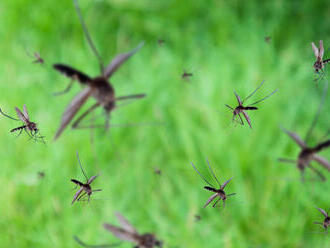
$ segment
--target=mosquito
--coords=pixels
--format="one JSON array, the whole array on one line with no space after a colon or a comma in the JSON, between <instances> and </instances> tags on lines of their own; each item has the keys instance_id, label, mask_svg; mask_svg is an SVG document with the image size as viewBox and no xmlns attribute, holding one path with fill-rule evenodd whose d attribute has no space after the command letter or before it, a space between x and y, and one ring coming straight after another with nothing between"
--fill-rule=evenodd
<instances>
[{"instance_id":1,"label":"mosquito","mask_svg":"<svg viewBox=\"0 0 330 248\"><path fill-rule=\"evenodd\" d=\"M121 227L119 227L106 223L103 225L105 229L109 231L115 236L120 239L124 241L127 241L135 244L134 248L147 248L162 247L162 242L158 240L154 234L150 233L143 234L139 234L136 229L132 226L128 220L123 217L120 213L116 213L116 216L119 221L121 225Z\"/></svg>"},{"instance_id":2,"label":"mosquito","mask_svg":"<svg viewBox=\"0 0 330 248\"><path fill-rule=\"evenodd\" d=\"M39 130L36 123L31 121L30 120L26 105L25 103L23 106L23 112L17 107L15 107L15 110L19 119L14 118L6 114L0 109L0 113L4 116L10 119L23 122L23 125L10 130L10 132L14 132L18 131L19 132L17 136L20 136L23 130L27 133L30 138L35 140L40 139L44 142L43 140L44 136L38 136Z\"/></svg>"},{"instance_id":3,"label":"mosquito","mask_svg":"<svg viewBox=\"0 0 330 248\"><path fill-rule=\"evenodd\" d=\"M26 52L29 57L36 59L33 61L32 62L32 63L36 64L40 63L38 64L44 64L44 60L41 56L39 52L34 52L32 56L27 50Z\"/></svg>"},{"instance_id":4,"label":"mosquito","mask_svg":"<svg viewBox=\"0 0 330 248\"><path fill-rule=\"evenodd\" d=\"M161 169L160 169L157 167L154 168L154 173L158 175L161 175L162 173Z\"/></svg>"},{"instance_id":5,"label":"mosquito","mask_svg":"<svg viewBox=\"0 0 330 248\"><path fill-rule=\"evenodd\" d=\"M273 91L273 92L261 99L253 103L248 106L243 106L244 102L254 95L261 87L263 85L264 81L262 81L260 85L249 95L242 101L240 97L238 95L234 89L234 91L238 104L238 106L234 108L226 104L225 106L232 110L233 112L233 116L232 120L235 121L236 118L239 117L239 123L242 125L244 125L243 118L242 120L241 113L242 113L246 121L252 130L251 120L246 111L249 110L258 110L258 108L252 105L255 105L265 100L277 92L277 89Z\"/></svg>"},{"instance_id":6,"label":"mosquito","mask_svg":"<svg viewBox=\"0 0 330 248\"><path fill-rule=\"evenodd\" d=\"M185 79L189 81L190 77L194 76L193 75L193 73L189 73L185 71L184 71L182 75L181 74L182 79Z\"/></svg>"},{"instance_id":7,"label":"mosquito","mask_svg":"<svg viewBox=\"0 0 330 248\"><path fill-rule=\"evenodd\" d=\"M320 171L312 166L310 162L315 161L329 171L330 171L330 164L328 160L321 156L317 154L319 152L329 147L330 147L330 139L323 141L319 143L314 147L310 147L306 144L316 124L321 112L326 96L327 88L327 84L325 84L323 94L318 109L311 126L307 133L306 138L305 136L305 141L300 138L298 134L287 130L283 128L282 129L286 134L294 140L301 150L298 156L297 160L288 159L282 158L279 159L280 162L293 163L297 165L297 167L301 172L302 180L304 180L304 176L305 168L309 168L320 177L321 180L325 181L326 179Z\"/></svg>"},{"instance_id":8,"label":"mosquito","mask_svg":"<svg viewBox=\"0 0 330 248\"><path fill-rule=\"evenodd\" d=\"M80 161L78 151L77 153L77 157L79 165L84 176L86 180L86 183L83 183L75 179L71 179L71 182L75 183L76 185L80 187L79 189L74 196L73 200L71 204L74 204L75 201L79 201L83 199L83 197L87 196L88 198L88 202L90 201L90 197L94 191L95 192L102 191L101 189L92 190L91 185L91 183L99 176L97 175L93 176L90 178L87 177L85 172L84 171Z\"/></svg>"},{"instance_id":9,"label":"mosquito","mask_svg":"<svg viewBox=\"0 0 330 248\"><path fill-rule=\"evenodd\" d=\"M216 187L209 182L197 169L191 161L191 164L195 170L199 175L209 186L204 186L204 190L205 189L214 193L207 201L203 207L205 208L206 207L214 200L218 197L219 197L214 203L212 207L214 208L221 199L223 202L223 207L225 207L225 202L227 198L236 194L237 193L232 193L227 195L224 190L226 186L232 179L233 178L231 178L226 181L221 185L215 174L212 169L210 165L208 160L207 159L208 166L210 170L212 175L216 181L218 185L219 188Z\"/></svg>"},{"instance_id":10,"label":"mosquito","mask_svg":"<svg viewBox=\"0 0 330 248\"><path fill-rule=\"evenodd\" d=\"M328 212L324 212L326 211L320 208L317 208L323 215L325 217L322 223L320 222L314 222L314 224L317 224L323 226L323 227L326 231L327 229L330 225L330 217Z\"/></svg>"},{"instance_id":11,"label":"mosquito","mask_svg":"<svg viewBox=\"0 0 330 248\"><path fill-rule=\"evenodd\" d=\"M270 43L272 38L270 37L272 36L266 36L264 39L266 43Z\"/></svg>"},{"instance_id":12,"label":"mosquito","mask_svg":"<svg viewBox=\"0 0 330 248\"><path fill-rule=\"evenodd\" d=\"M165 41L164 39L158 39L158 41L157 41L160 46L164 45Z\"/></svg>"},{"instance_id":13,"label":"mosquito","mask_svg":"<svg viewBox=\"0 0 330 248\"><path fill-rule=\"evenodd\" d=\"M314 43L314 42L311 43L314 54L316 58L316 62L314 63L313 68L314 68L316 73L319 73L319 71L323 72L324 65L330 62L330 59L327 59L323 60L324 50L323 44L323 40L320 40L319 43L319 49Z\"/></svg>"},{"instance_id":14,"label":"mosquito","mask_svg":"<svg viewBox=\"0 0 330 248\"><path fill-rule=\"evenodd\" d=\"M61 123L59 128L55 136L54 141L58 138L80 109L91 95L97 102L88 109L72 124L72 128L79 128L79 123L90 113L100 106L105 110L106 116L105 124L102 128L108 129L109 125L110 113L111 112L118 107L117 102L144 98L146 94L138 94L116 97L114 88L113 87L109 80L114 73L119 69L121 65L133 55L140 50L144 43L140 43L136 48L129 52L117 55L109 64L105 69L102 60L90 36L82 16L77 0L74 0L75 7L87 40L93 52L98 59L101 70L101 75L93 78L68 65L62 64L54 64L53 68L71 79L71 82L65 90L55 94L62 94L68 92L71 88L74 81L77 81L85 87L79 94L75 96L66 109L62 116ZM94 125L84 128L97 128Z\"/></svg>"}]
</instances>

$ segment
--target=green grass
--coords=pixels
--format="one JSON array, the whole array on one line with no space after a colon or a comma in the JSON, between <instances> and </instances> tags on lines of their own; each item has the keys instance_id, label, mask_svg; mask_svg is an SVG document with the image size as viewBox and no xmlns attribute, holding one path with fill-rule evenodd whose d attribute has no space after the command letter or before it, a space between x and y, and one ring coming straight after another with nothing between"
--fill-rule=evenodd
<instances>
[{"instance_id":1,"label":"green grass","mask_svg":"<svg viewBox=\"0 0 330 248\"><path fill-rule=\"evenodd\" d=\"M77 83L65 96L53 97L51 93L64 89L69 81L51 68L53 63L66 63L92 76L99 75L98 65L83 35L72 1L28 0L2 0L0 4L0 62L0 106L6 112L14 116L14 107L27 104L31 118L37 122L42 133L47 138L47 146L30 141L22 134L18 139L8 132L18 124L1 117L0 179L2 191L0 203L0 247L79 247L72 237L77 234L85 243L96 244L116 242L116 238L101 227L104 222L118 224L113 213L120 211L142 232L152 231L170 247L325 247L329 242L328 236L309 233L323 230L311 223L323 218L314 207L329 208L329 183L309 180L301 184L299 171L293 166L277 163L277 157L295 158L300 150L280 129L281 125L304 136L316 112L324 82L315 85L312 65L314 60L310 42L324 39L325 49L329 48L330 18L328 1L231 1L154 1L148 0L132 2L127 0L97 1L80 0L82 11L95 42L106 64L115 54L131 50L143 39L146 45L116 73L111 80L118 95L145 93L149 96L113 113L111 121L118 124L146 122L163 124L112 129L106 134L100 130L96 131L93 145L88 130L66 130L57 142L52 141L64 109L80 88ZM235 105L233 89L243 96L249 94L262 80L266 82L256 99L277 88L279 92L261 104L259 110L251 114L253 129L243 126L233 126L230 113L223 104ZM238 194L229 200L225 209L201 208L210 194L203 189L204 183L190 165L193 161L203 174L211 178L207 171L206 158L210 161L221 181L233 177L226 191ZM90 204L79 203L70 205L74 193L71 178L83 179L74 153L78 150L87 175L102 174L94 183L94 187L103 189ZM313 133L312 145L321 138L329 127L329 111L330 103L328 94L323 113ZM43 66L31 64L25 50L39 51L47 63ZM184 69L195 73L190 83L180 79ZM152 173L156 166L162 170L161 177ZM45 171L46 177L38 180L38 171ZM159 38L166 39L162 48L156 43ZM203 218L198 223L193 219L196 213ZM263 38L269 35L273 38L268 45ZM330 158L329 150L321 153L325 157ZM310 179L315 177L308 171L306 176ZM329 180L328 171L322 170ZM132 247L129 243L121 247ZM93 104L92 98L87 105Z\"/></svg>"}]
</instances>

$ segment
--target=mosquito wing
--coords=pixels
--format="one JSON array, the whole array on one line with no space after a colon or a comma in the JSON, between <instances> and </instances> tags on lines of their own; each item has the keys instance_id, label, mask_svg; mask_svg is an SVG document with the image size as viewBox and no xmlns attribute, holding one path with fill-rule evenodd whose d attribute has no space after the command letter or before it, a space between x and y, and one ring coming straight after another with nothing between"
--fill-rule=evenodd
<instances>
[{"instance_id":1,"label":"mosquito wing","mask_svg":"<svg viewBox=\"0 0 330 248\"><path fill-rule=\"evenodd\" d=\"M296 133L292 132L289 131L283 128L280 128L288 135L302 148L306 148L306 144L305 143Z\"/></svg>"},{"instance_id":2,"label":"mosquito wing","mask_svg":"<svg viewBox=\"0 0 330 248\"><path fill-rule=\"evenodd\" d=\"M19 110L16 106L15 108L15 112L16 110L17 115L21 121L25 122L23 123L28 123L29 121L20 110L20 108Z\"/></svg>"},{"instance_id":3,"label":"mosquito wing","mask_svg":"<svg viewBox=\"0 0 330 248\"><path fill-rule=\"evenodd\" d=\"M245 111L242 111L243 114L245 118L248 123L248 124L252 130L252 128L251 121L248 115Z\"/></svg>"},{"instance_id":4,"label":"mosquito wing","mask_svg":"<svg viewBox=\"0 0 330 248\"><path fill-rule=\"evenodd\" d=\"M314 154L313 156L313 160L315 160L317 162L329 171L330 171L330 162L326 159L318 155Z\"/></svg>"},{"instance_id":5,"label":"mosquito wing","mask_svg":"<svg viewBox=\"0 0 330 248\"><path fill-rule=\"evenodd\" d=\"M136 48L131 51L130 52L117 55L110 63L107 67L104 72L104 77L107 78L111 77L123 63L127 60L138 51L139 51L144 44L144 42L141 42Z\"/></svg>"},{"instance_id":6,"label":"mosquito wing","mask_svg":"<svg viewBox=\"0 0 330 248\"><path fill-rule=\"evenodd\" d=\"M320 40L319 43L319 56L321 60L322 60L324 53L323 40Z\"/></svg>"},{"instance_id":7,"label":"mosquito wing","mask_svg":"<svg viewBox=\"0 0 330 248\"><path fill-rule=\"evenodd\" d=\"M222 184L224 185L221 185L221 189L223 190L226 186L232 179L231 177L230 179L229 179Z\"/></svg>"},{"instance_id":8,"label":"mosquito wing","mask_svg":"<svg viewBox=\"0 0 330 248\"><path fill-rule=\"evenodd\" d=\"M240 105L242 105L242 103L241 99L238 94L237 94L235 90L234 89L234 93L239 104Z\"/></svg>"},{"instance_id":9,"label":"mosquito wing","mask_svg":"<svg viewBox=\"0 0 330 248\"><path fill-rule=\"evenodd\" d=\"M327 213L322 209L320 208L316 208L325 216L323 217L328 217Z\"/></svg>"},{"instance_id":10,"label":"mosquito wing","mask_svg":"<svg viewBox=\"0 0 330 248\"><path fill-rule=\"evenodd\" d=\"M277 89L275 90L271 93L263 98L249 105L252 105L250 106L255 105L265 100L277 92Z\"/></svg>"},{"instance_id":11,"label":"mosquito wing","mask_svg":"<svg viewBox=\"0 0 330 248\"><path fill-rule=\"evenodd\" d=\"M115 214L120 223L122 227L122 228L131 233L134 233L138 235L138 232L137 231L127 219L118 212Z\"/></svg>"},{"instance_id":12,"label":"mosquito wing","mask_svg":"<svg viewBox=\"0 0 330 248\"><path fill-rule=\"evenodd\" d=\"M90 184L98 177L98 175L94 175L96 176L93 176L89 179L87 183Z\"/></svg>"},{"instance_id":13,"label":"mosquito wing","mask_svg":"<svg viewBox=\"0 0 330 248\"><path fill-rule=\"evenodd\" d=\"M203 207L204 208L208 206L218 195L218 193L216 193L212 195L207 201Z\"/></svg>"},{"instance_id":14,"label":"mosquito wing","mask_svg":"<svg viewBox=\"0 0 330 248\"><path fill-rule=\"evenodd\" d=\"M80 83L85 84L92 81L92 79L87 75L67 65L61 64L55 64L53 65L54 69L55 69L66 76L74 80L78 80Z\"/></svg>"},{"instance_id":15,"label":"mosquito wing","mask_svg":"<svg viewBox=\"0 0 330 248\"><path fill-rule=\"evenodd\" d=\"M134 233L127 232L127 231L121 228L114 226L106 223L103 225L105 229L109 231L115 236L120 239L124 241L130 241L128 242L138 243L139 241L139 237Z\"/></svg>"},{"instance_id":16,"label":"mosquito wing","mask_svg":"<svg viewBox=\"0 0 330 248\"><path fill-rule=\"evenodd\" d=\"M314 42L311 43L312 47L312 48L314 52L315 57L318 57L319 55L319 51L315 44L314 43Z\"/></svg>"},{"instance_id":17,"label":"mosquito wing","mask_svg":"<svg viewBox=\"0 0 330 248\"><path fill-rule=\"evenodd\" d=\"M54 138L55 141L61 134L70 122L81 107L86 101L91 94L92 92L92 88L88 87L87 87L81 91L71 102L63 114L60 126Z\"/></svg>"},{"instance_id":18,"label":"mosquito wing","mask_svg":"<svg viewBox=\"0 0 330 248\"><path fill-rule=\"evenodd\" d=\"M82 192L83 191L83 187L81 187L76 193L74 196L73 200L71 204L73 204L77 199Z\"/></svg>"},{"instance_id":19,"label":"mosquito wing","mask_svg":"<svg viewBox=\"0 0 330 248\"><path fill-rule=\"evenodd\" d=\"M23 106L23 113L27 120L29 120L29 117L26 105L25 103Z\"/></svg>"}]
</instances>

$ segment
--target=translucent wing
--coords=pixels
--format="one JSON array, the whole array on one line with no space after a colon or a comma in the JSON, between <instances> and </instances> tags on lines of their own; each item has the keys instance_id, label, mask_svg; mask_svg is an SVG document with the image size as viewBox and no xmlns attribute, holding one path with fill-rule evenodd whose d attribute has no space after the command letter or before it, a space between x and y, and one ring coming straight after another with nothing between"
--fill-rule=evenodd
<instances>
[{"instance_id":1,"label":"translucent wing","mask_svg":"<svg viewBox=\"0 0 330 248\"><path fill-rule=\"evenodd\" d=\"M23 121L25 123L29 122L28 121L28 120L20 110L16 107L15 106L15 110L17 114L17 115L21 121Z\"/></svg>"},{"instance_id":2,"label":"translucent wing","mask_svg":"<svg viewBox=\"0 0 330 248\"><path fill-rule=\"evenodd\" d=\"M234 93L239 104L240 105L242 105L242 102L240 98L234 89Z\"/></svg>"},{"instance_id":3,"label":"translucent wing","mask_svg":"<svg viewBox=\"0 0 330 248\"><path fill-rule=\"evenodd\" d=\"M23 113L27 120L29 120L29 117L26 105L25 103L23 106Z\"/></svg>"},{"instance_id":4,"label":"translucent wing","mask_svg":"<svg viewBox=\"0 0 330 248\"><path fill-rule=\"evenodd\" d=\"M221 185L221 189L223 190L226 186L232 179L231 177L230 179L229 179L222 184L224 185Z\"/></svg>"},{"instance_id":5,"label":"translucent wing","mask_svg":"<svg viewBox=\"0 0 330 248\"><path fill-rule=\"evenodd\" d=\"M320 208L316 208L325 216L323 217L327 217L328 216L326 212L322 209Z\"/></svg>"},{"instance_id":6,"label":"translucent wing","mask_svg":"<svg viewBox=\"0 0 330 248\"><path fill-rule=\"evenodd\" d=\"M140 50L140 49L144 44L144 42L141 42L136 48L131 51L130 52L117 55L110 63L107 67L104 72L104 77L107 78L111 77L123 63L127 60L138 51Z\"/></svg>"},{"instance_id":7,"label":"translucent wing","mask_svg":"<svg viewBox=\"0 0 330 248\"><path fill-rule=\"evenodd\" d=\"M317 162L329 171L330 171L330 164L328 160L318 155L314 154L313 156L313 160L315 160Z\"/></svg>"},{"instance_id":8,"label":"translucent wing","mask_svg":"<svg viewBox=\"0 0 330 248\"><path fill-rule=\"evenodd\" d=\"M70 122L81 107L86 101L92 92L92 89L89 87L87 87L81 91L71 102L63 114L62 117L60 126L54 138L55 141L61 134Z\"/></svg>"},{"instance_id":9,"label":"translucent wing","mask_svg":"<svg viewBox=\"0 0 330 248\"><path fill-rule=\"evenodd\" d=\"M319 51L315 44L314 43L314 42L311 43L312 47L312 48L314 52L315 57L318 57L319 55Z\"/></svg>"},{"instance_id":10,"label":"translucent wing","mask_svg":"<svg viewBox=\"0 0 330 248\"><path fill-rule=\"evenodd\" d=\"M87 75L67 65L61 64L55 64L53 65L54 69L55 69L66 76L74 80L78 80L80 83L85 84L92 81L92 79Z\"/></svg>"},{"instance_id":11,"label":"translucent wing","mask_svg":"<svg viewBox=\"0 0 330 248\"><path fill-rule=\"evenodd\" d=\"M252 105L250 106L255 105L265 100L277 92L277 89L275 90L271 93L263 98L249 105Z\"/></svg>"},{"instance_id":12,"label":"translucent wing","mask_svg":"<svg viewBox=\"0 0 330 248\"><path fill-rule=\"evenodd\" d=\"M73 204L77 199L82 192L83 191L83 187L81 187L76 193L74 196L73 200L71 204Z\"/></svg>"},{"instance_id":13,"label":"translucent wing","mask_svg":"<svg viewBox=\"0 0 330 248\"><path fill-rule=\"evenodd\" d=\"M208 206L218 195L218 193L216 193L212 195L207 201L203 207L204 208Z\"/></svg>"},{"instance_id":14,"label":"translucent wing","mask_svg":"<svg viewBox=\"0 0 330 248\"><path fill-rule=\"evenodd\" d=\"M245 111L242 111L243 114L245 118L248 123L248 124L252 130L252 128L251 121L248 115Z\"/></svg>"},{"instance_id":15,"label":"translucent wing","mask_svg":"<svg viewBox=\"0 0 330 248\"><path fill-rule=\"evenodd\" d=\"M98 176L99 175L94 175L96 176L93 176L88 180L88 184L91 184Z\"/></svg>"},{"instance_id":16,"label":"translucent wing","mask_svg":"<svg viewBox=\"0 0 330 248\"><path fill-rule=\"evenodd\" d=\"M133 227L127 219L118 212L116 213L115 214L120 223L122 227L122 228L131 233L133 233L138 234L137 230Z\"/></svg>"},{"instance_id":17,"label":"translucent wing","mask_svg":"<svg viewBox=\"0 0 330 248\"><path fill-rule=\"evenodd\" d=\"M323 40L320 40L319 43L319 56L322 60L324 53Z\"/></svg>"},{"instance_id":18,"label":"translucent wing","mask_svg":"<svg viewBox=\"0 0 330 248\"><path fill-rule=\"evenodd\" d=\"M114 226L106 223L103 225L106 230L110 231L113 235L122 240L131 242L136 243L140 242L139 241L138 237L136 234L128 232L125 230L121 228Z\"/></svg>"},{"instance_id":19,"label":"translucent wing","mask_svg":"<svg viewBox=\"0 0 330 248\"><path fill-rule=\"evenodd\" d=\"M306 148L306 144L305 143L296 133L292 132L289 131L283 128L280 128L288 135L302 148Z\"/></svg>"}]
</instances>

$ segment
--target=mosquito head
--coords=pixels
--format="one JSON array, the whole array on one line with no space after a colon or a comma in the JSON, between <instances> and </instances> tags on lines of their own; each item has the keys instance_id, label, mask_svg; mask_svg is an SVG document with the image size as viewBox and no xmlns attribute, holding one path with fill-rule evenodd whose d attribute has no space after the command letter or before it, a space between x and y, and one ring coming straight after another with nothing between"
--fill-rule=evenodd
<instances>
[{"instance_id":1,"label":"mosquito head","mask_svg":"<svg viewBox=\"0 0 330 248\"><path fill-rule=\"evenodd\" d=\"M155 235L150 233L147 233L141 236L141 243L140 245L147 248L153 248L155 246L161 247L161 242L156 239Z\"/></svg>"},{"instance_id":2,"label":"mosquito head","mask_svg":"<svg viewBox=\"0 0 330 248\"><path fill-rule=\"evenodd\" d=\"M224 202L227 198L226 194L224 190L220 189L218 193L219 193L220 198L221 198Z\"/></svg>"},{"instance_id":3,"label":"mosquito head","mask_svg":"<svg viewBox=\"0 0 330 248\"><path fill-rule=\"evenodd\" d=\"M37 124L33 122L29 122L29 125L28 123L27 127L30 131L35 133L35 135L38 131Z\"/></svg>"}]
</instances>

